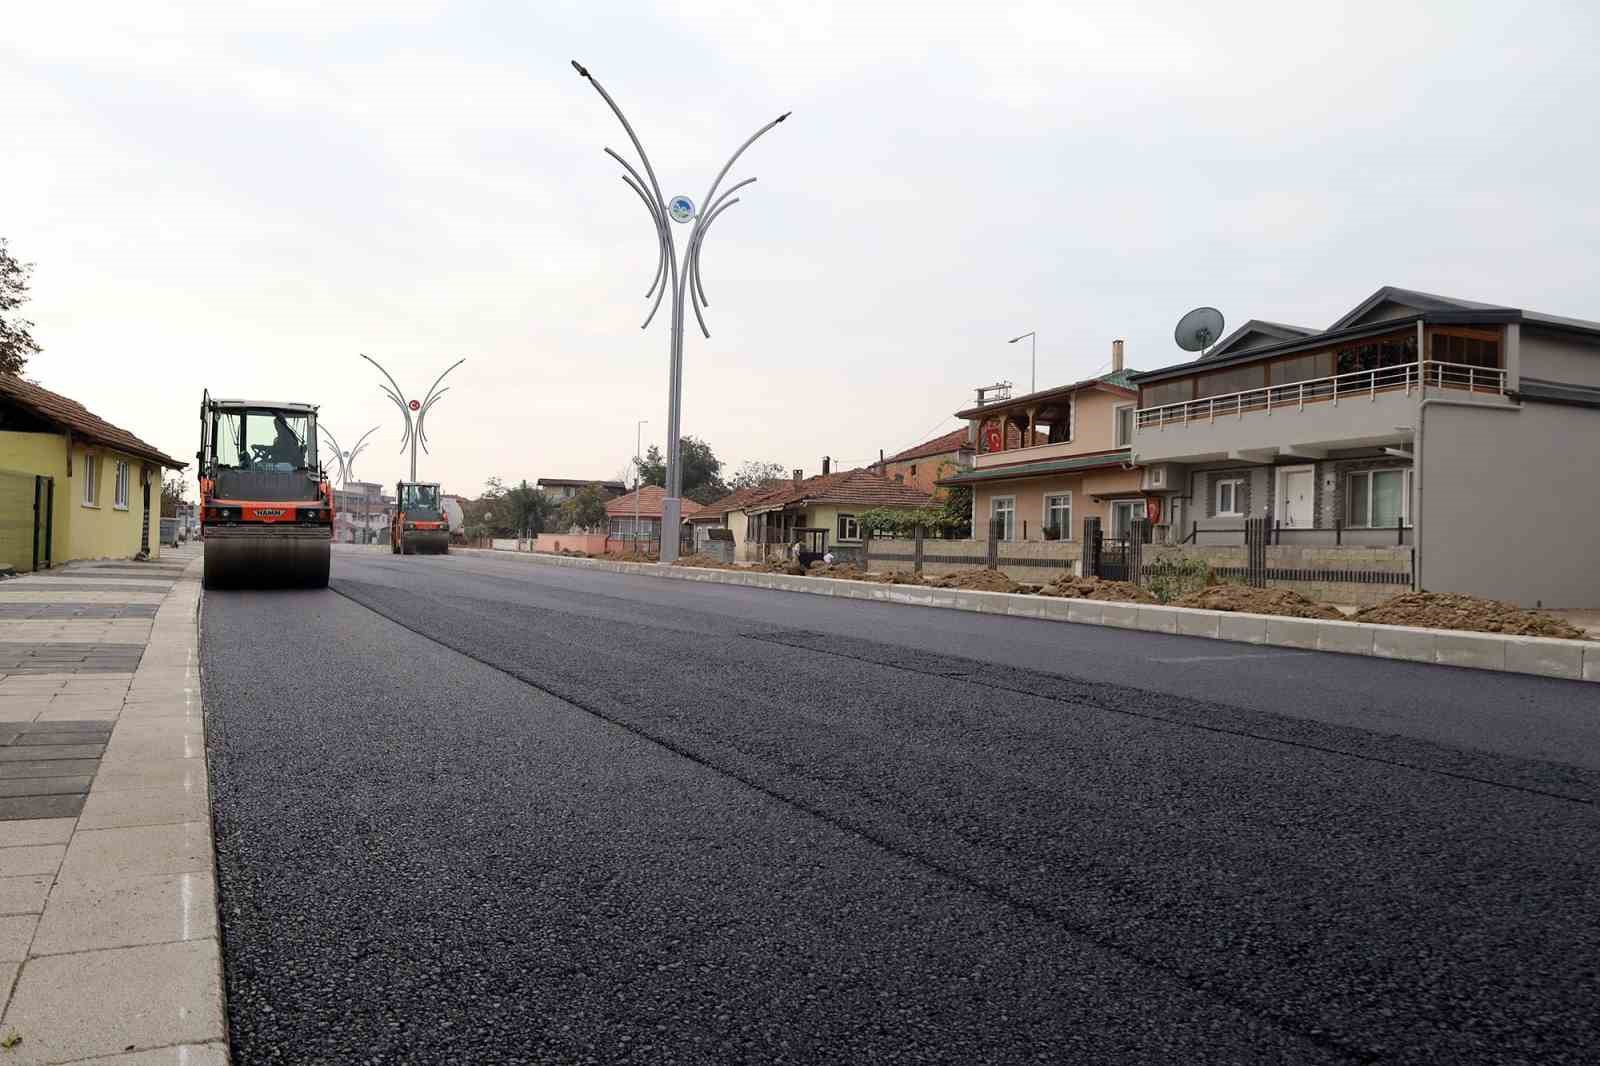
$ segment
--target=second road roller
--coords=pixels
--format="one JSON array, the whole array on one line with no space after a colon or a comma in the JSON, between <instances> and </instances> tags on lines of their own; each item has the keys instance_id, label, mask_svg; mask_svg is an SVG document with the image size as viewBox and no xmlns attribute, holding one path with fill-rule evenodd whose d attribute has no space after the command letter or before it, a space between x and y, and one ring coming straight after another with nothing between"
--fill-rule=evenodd
<instances>
[{"instance_id":1,"label":"second road roller","mask_svg":"<svg viewBox=\"0 0 1600 1066\"><path fill-rule=\"evenodd\" d=\"M401 482L396 485L396 510L391 523L391 550L393 554L448 553L450 535L448 517L443 505L439 483Z\"/></svg>"},{"instance_id":2,"label":"second road roller","mask_svg":"<svg viewBox=\"0 0 1600 1066\"><path fill-rule=\"evenodd\" d=\"M329 576L333 522L333 493L317 457L316 404L213 399L206 391L201 405L201 446L198 453L200 517L204 559L203 582L204 588L326 587Z\"/></svg>"}]
</instances>

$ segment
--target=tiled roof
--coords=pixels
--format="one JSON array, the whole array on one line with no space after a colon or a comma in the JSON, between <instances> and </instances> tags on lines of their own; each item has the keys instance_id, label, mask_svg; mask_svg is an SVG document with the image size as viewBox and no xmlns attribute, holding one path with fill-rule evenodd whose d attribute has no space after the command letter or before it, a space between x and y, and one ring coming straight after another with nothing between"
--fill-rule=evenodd
<instances>
[{"instance_id":1,"label":"tiled roof","mask_svg":"<svg viewBox=\"0 0 1600 1066\"><path fill-rule=\"evenodd\" d=\"M982 481L1010 479L1065 473L1088 469L1120 466L1131 460L1131 452L1125 448L1118 451L1052 460L1047 460L968 470L940 479L937 483L941 485L963 484Z\"/></svg>"},{"instance_id":2,"label":"tiled roof","mask_svg":"<svg viewBox=\"0 0 1600 1066\"><path fill-rule=\"evenodd\" d=\"M12 375L0 375L0 394L66 430L70 430L78 438L100 444L175 469L183 469L186 464L168 455L129 432L101 419L75 401Z\"/></svg>"},{"instance_id":3,"label":"tiled roof","mask_svg":"<svg viewBox=\"0 0 1600 1066\"><path fill-rule=\"evenodd\" d=\"M945 434L905 450L887 458L884 463L892 463L955 452L968 447L966 439L968 431L967 427L960 427Z\"/></svg>"},{"instance_id":4,"label":"tiled roof","mask_svg":"<svg viewBox=\"0 0 1600 1066\"><path fill-rule=\"evenodd\" d=\"M710 520L721 521L728 512L743 509L747 504L790 486L790 482L779 480L737 490L701 508L693 517L698 521Z\"/></svg>"},{"instance_id":5,"label":"tiled roof","mask_svg":"<svg viewBox=\"0 0 1600 1066\"><path fill-rule=\"evenodd\" d=\"M759 510L770 510L809 502L846 504L867 508L883 507L908 509L932 506L932 497L926 493L868 469L861 469L816 476L797 483L790 483L749 505Z\"/></svg>"},{"instance_id":6,"label":"tiled roof","mask_svg":"<svg viewBox=\"0 0 1600 1066\"><path fill-rule=\"evenodd\" d=\"M662 505L666 494L664 488L657 486L644 486L636 493L630 493L608 501L605 506L607 514L613 516L632 516L635 512L634 501L636 494L639 498L638 514L642 517L660 517L662 513ZM685 497L681 502L680 516L686 520L701 509L701 505Z\"/></svg>"}]
</instances>

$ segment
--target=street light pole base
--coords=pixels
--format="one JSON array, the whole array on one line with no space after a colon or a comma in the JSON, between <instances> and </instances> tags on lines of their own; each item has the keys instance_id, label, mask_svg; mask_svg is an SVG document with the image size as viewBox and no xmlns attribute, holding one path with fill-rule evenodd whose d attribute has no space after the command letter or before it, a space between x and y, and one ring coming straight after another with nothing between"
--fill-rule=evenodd
<instances>
[{"instance_id":1,"label":"street light pole base","mask_svg":"<svg viewBox=\"0 0 1600 1066\"><path fill-rule=\"evenodd\" d=\"M673 496L666 496L662 504L660 562L669 565L679 557L679 533L681 526L681 499Z\"/></svg>"}]
</instances>

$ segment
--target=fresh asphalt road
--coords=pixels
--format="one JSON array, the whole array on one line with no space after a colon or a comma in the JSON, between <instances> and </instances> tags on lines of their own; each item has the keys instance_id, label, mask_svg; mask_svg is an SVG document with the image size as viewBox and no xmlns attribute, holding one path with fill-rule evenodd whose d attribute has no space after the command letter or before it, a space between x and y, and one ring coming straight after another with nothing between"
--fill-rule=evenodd
<instances>
[{"instance_id":1,"label":"fresh asphalt road","mask_svg":"<svg viewBox=\"0 0 1600 1066\"><path fill-rule=\"evenodd\" d=\"M1600 1039L1600 692L1595 686L1106 629L577 570L482 554L406 557L340 550L329 591L207 593L203 609L203 678L213 784L230 1026L236 1063L787 1062L1593 1062Z\"/></svg>"}]
</instances>

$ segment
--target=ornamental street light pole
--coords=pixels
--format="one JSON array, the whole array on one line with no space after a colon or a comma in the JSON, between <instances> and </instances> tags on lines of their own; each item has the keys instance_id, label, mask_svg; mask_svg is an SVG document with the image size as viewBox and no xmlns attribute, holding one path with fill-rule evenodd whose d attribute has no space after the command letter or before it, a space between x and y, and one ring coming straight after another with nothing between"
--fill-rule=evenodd
<instances>
[{"instance_id":1,"label":"ornamental street light pole","mask_svg":"<svg viewBox=\"0 0 1600 1066\"><path fill-rule=\"evenodd\" d=\"M438 389L444 377L464 362L464 358L457 361L440 374L421 401L414 399L408 401L403 398L403 392L390 374L377 361L362 353L361 357L374 365L389 382L389 386L380 384L380 388L399 408L405 420L405 427L401 443L401 451L405 452L408 442L410 447L410 482L417 481L417 449L419 441L424 452L428 452L424 423L425 416L431 408L450 388Z\"/></svg>"},{"instance_id":2,"label":"ornamental street light pole","mask_svg":"<svg viewBox=\"0 0 1600 1066\"><path fill-rule=\"evenodd\" d=\"M356 477L354 465L357 458L367 445L367 439L380 428L376 425L370 429L357 440L355 446L347 451L342 449L332 432L319 423L318 428L319 432L325 435L333 445L335 457L338 463L338 477L341 489L348 491L348 483ZM368 538L369 517L370 513L367 493L362 492L362 527L361 543L366 543Z\"/></svg>"},{"instance_id":3,"label":"ornamental street light pole","mask_svg":"<svg viewBox=\"0 0 1600 1066\"><path fill-rule=\"evenodd\" d=\"M1037 391L1036 374L1036 334L1033 330L1013 338L1007 342L1013 344L1025 338L1030 339L1031 363L1032 370L1030 388L1030 393Z\"/></svg>"},{"instance_id":4,"label":"ornamental street light pole","mask_svg":"<svg viewBox=\"0 0 1600 1066\"><path fill-rule=\"evenodd\" d=\"M649 182L631 163L609 147L604 150L627 170L622 179L639 197L649 214L657 237L658 259L653 282L644 297L655 301L641 328L648 328L670 283L672 297L667 445L666 492L662 508L662 543L659 562L666 564L677 559L681 506L682 478L680 447L680 419L685 290L703 336L711 337L700 308L708 305L698 260L706 231L720 214L739 200L731 194L756 180L752 177L731 185L719 198L716 192L731 166L753 142L790 116L788 111L760 128L736 150L713 181L697 213L693 200L681 195L665 198L640 140L614 100L585 67L573 60L572 67L593 86L622 124L642 164ZM681 263L669 220L683 224L693 221Z\"/></svg>"}]
</instances>

